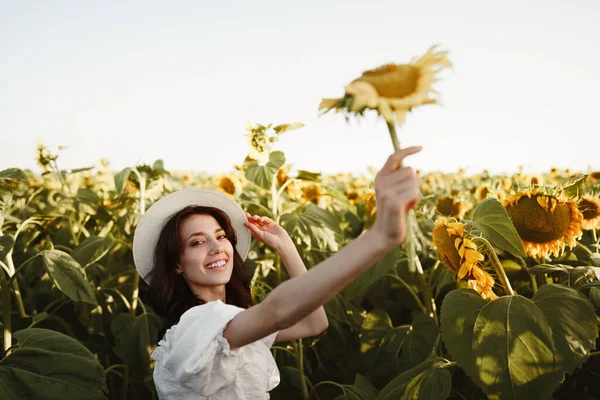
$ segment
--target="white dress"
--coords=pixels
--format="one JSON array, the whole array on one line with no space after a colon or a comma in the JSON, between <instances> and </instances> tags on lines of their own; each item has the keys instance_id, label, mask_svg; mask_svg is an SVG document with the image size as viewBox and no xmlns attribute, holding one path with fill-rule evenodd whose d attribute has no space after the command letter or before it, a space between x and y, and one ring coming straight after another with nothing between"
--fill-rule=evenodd
<instances>
[{"instance_id":1,"label":"white dress","mask_svg":"<svg viewBox=\"0 0 600 400\"><path fill-rule=\"evenodd\" d=\"M279 371L271 353L270 348L275 340L276 332L260 340L231 351L228 341L223 337L223 331L229 321L244 309L217 300L191 308L182 315L178 324L174 325L166 331L164 339L159 341L158 346L153 352L151 356L156 363L153 375L159 399L208 399L215 400L254 399L259 400L269 399L268 392L278 385L280 381Z\"/></svg>"}]
</instances>

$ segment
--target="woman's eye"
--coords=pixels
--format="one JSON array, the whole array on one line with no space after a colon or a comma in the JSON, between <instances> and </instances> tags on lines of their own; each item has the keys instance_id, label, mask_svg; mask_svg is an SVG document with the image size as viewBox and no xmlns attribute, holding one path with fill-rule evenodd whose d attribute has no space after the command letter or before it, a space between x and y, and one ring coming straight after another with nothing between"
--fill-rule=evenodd
<instances>
[{"instance_id":1,"label":"woman's eye","mask_svg":"<svg viewBox=\"0 0 600 400\"><path fill-rule=\"evenodd\" d=\"M193 246L197 245L195 244L200 244L204 242L202 241L195 241L190 244Z\"/></svg>"},{"instance_id":2,"label":"woman's eye","mask_svg":"<svg viewBox=\"0 0 600 400\"><path fill-rule=\"evenodd\" d=\"M225 235L221 235L217 238L222 239L222 238L226 239L228 237Z\"/></svg>"}]
</instances>

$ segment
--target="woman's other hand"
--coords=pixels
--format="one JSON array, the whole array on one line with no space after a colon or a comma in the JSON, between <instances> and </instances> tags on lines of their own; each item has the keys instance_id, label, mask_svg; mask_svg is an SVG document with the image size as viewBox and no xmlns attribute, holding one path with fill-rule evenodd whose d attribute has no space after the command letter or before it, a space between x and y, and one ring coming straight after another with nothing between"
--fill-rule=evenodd
<instances>
[{"instance_id":1,"label":"woman's other hand","mask_svg":"<svg viewBox=\"0 0 600 400\"><path fill-rule=\"evenodd\" d=\"M390 247L402 243L406 237L407 227L406 211L416 207L420 199L420 187L419 180L414 170L410 167L399 167L405 158L420 151L421 146L402 149L390 156L383 167L376 175L375 184L377 214L375 223L372 229L379 234L385 245Z\"/></svg>"},{"instance_id":2,"label":"woman's other hand","mask_svg":"<svg viewBox=\"0 0 600 400\"><path fill-rule=\"evenodd\" d=\"M249 229L252 236L257 240L266 244L278 252L282 250L284 247L292 242L286 230L274 221L267 217L254 215L254 216L246 213L248 220L245 224Z\"/></svg>"}]
</instances>

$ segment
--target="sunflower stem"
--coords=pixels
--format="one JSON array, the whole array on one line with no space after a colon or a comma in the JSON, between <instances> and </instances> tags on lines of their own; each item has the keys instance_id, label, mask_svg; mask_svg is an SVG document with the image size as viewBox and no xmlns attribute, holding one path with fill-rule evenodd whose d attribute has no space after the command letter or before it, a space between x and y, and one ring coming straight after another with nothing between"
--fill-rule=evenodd
<instances>
[{"instance_id":1,"label":"sunflower stem","mask_svg":"<svg viewBox=\"0 0 600 400\"><path fill-rule=\"evenodd\" d=\"M386 122L391 138L393 145L395 153L396 152L400 150L400 143L397 136L395 127L394 123L391 123L386 121ZM400 168L402 165L401 163Z\"/></svg>"},{"instance_id":2,"label":"sunflower stem","mask_svg":"<svg viewBox=\"0 0 600 400\"><path fill-rule=\"evenodd\" d=\"M515 295L511 285L503 267L494 250L491 244L485 239L481 237L472 239L476 243L480 243L485 246L488 254L492 263L494 269L505 290L506 294L511 296Z\"/></svg>"},{"instance_id":3,"label":"sunflower stem","mask_svg":"<svg viewBox=\"0 0 600 400\"><path fill-rule=\"evenodd\" d=\"M416 224L416 220L414 210L408 210L406 221L407 221L406 242L409 265L410 269L417 272L421 291L424 298L424 304L428 314L437 321L437 315L435 307L435 301L432 296L431 292L424 278L423 270L420 261L416 255L416 251L413 234L413 220ZM400 151L400 143L397 134L395 124L386 120L387 126L395 152ZM401 161L398 167L399 169L403 166Z\"/></svg>"}]
</instances>

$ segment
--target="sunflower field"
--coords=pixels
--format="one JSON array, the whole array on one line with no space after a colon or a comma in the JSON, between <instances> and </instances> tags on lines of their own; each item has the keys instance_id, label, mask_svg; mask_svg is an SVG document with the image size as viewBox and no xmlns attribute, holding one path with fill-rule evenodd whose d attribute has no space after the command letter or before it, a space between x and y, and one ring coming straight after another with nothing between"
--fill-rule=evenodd
<instances>
[{"instance_id":1,"label":"sunflower field","mask_svg":"<svg viewBox=\"0 0 600 400\"><path fill-rule=\"evenodd\" d=\"M392 250L325 305L330 325L322 335L273 345L272 351L281 373L281 383L270 394L272 399L596 399L600 398L600 343L598 336L600 305L600 172L555 170L533 176L520 170L511 175L420 173L422 200L409 217L409 233L403 245ZM161 322L144 300L147 287L134 268L131 246L136 225L147 208L164 195L186 187L216 188L234 198L248 213L267 216L286 228L309 270L373 226L377 211L372 172L361 177L348 174L327 175L296 169L277 146L278 137L303 126L299 123L245 126L250 153L225 175L192 174L168 170L161 160L114 171L103 159L97 166L68 170L59 167L59 154L39 143L35 152L40 172L10 168L0 172L0 282L3 343L0 364L0 399L157 399L152 378L153 364L150 355L157 344ZM400 71L413 77L412 69L448 64L444 54L430 52L413 63L365 72L340 99L324 100L321 107L360 115L367 109L376 110L386 120L395 148L400 147L394 130L411 108L435 101L422 93L409 99L405 94L434 80L435 68L420 81L385 92L376 86ZM289 276L276 253L261 243L253 242L246 264L254 298L258 303Z\"/></svg>"}]
</instances>

